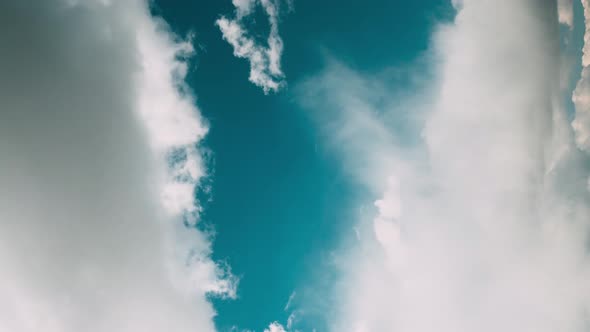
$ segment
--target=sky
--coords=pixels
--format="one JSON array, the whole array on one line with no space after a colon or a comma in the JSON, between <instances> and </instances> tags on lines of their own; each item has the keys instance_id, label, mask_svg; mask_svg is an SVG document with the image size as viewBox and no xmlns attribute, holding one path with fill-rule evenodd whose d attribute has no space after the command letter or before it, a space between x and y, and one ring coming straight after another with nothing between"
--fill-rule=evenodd
<instances>
[{"instance_id":1,"label":"sky","mask_svg":"<svg viewBox=\"0 0 590 332\"><path fill-rule=\"evenodd\" d=\"M450 332L491 331L580 332L590 329L590 259L588 249L590 226L590 4L589 0L371 0L365 1L259 0L10 0L0 3L0 267L0 330L10 332L162 332L331 332Z\"/></svg>"}]
</instances>

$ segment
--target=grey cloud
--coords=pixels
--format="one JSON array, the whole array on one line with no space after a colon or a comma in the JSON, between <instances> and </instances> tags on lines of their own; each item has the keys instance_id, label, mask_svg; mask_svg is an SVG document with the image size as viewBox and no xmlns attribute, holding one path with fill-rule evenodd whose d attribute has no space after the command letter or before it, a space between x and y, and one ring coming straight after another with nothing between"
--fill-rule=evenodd
<instances>
[{"instance_id":1,"label":"grey cloud","mask_svg":"<svg viewBox=\"0 0 590 332\"><path fill-rule=\"evenodd\" d=\"M205 290L181 288L171 277L169 264L176 265L170 242L182 221L168 214L162 206L159 196L165 181L165 163L150 145L150 134L137 112L139 91L138 77L145 70L137 44L139 29L148 27L147 35L168 34L164 31L149 30L150 17L144 3L139 1L109 2L23 1L0 2L0 196L0 330L14 332L37 331L57 332L82 331L213 331L213 309L206 299ZM195 231L188 240L205 254L203 264L215 265L207 259L208 238ZM212 281L210 274L196 282Z\"/></svg>"}]
</instances>

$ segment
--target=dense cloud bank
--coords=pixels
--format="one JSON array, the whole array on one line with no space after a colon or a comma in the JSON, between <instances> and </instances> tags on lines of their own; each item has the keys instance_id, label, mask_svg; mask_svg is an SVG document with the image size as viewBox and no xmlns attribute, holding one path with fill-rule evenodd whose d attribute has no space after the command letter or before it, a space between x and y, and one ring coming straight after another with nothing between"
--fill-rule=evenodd
<instances>
[{"instance_id":1,"label":"dense cloud bank","mask_svg":"<svg viewBox=\"0 0 590 332\"><path fill-rule=\"evenodd\" d=\"M558 23L570 24L568 2L560 2L560 18L556 0L466 0L453 2L458 11L453 23L439 26L433 37L433 45L425 59L427 69L415 74L428 76L428 82L419 82L401 94L378 78L358 74L339 64L330 64L325 72L301 86L302 99L329 134L331 145L341 153L347 169L357 181L375 195L374 212L365 212L357 227L358 237L355 247L340 255L337 261L345 275L336 290L340 305L332 315L333 331L462 332L529 331L546 332L559 331L578 332L587 331L590 305L590 264L587 247L590 222L590 206L587 182L589 172L584 131L586 110L579 110L573 127L568 121L565 105L569 95L562 95L560 65ZM584 75L576 91L585 90ZM578 107L586 102L579 97L574 97Z\"/></svg>"},{"instance_id":2,"label":"dense cloud bank","mask_svg":"<svg viewBox=\"0 0 590 332\"><path fill-rule=\"evenodd\" d=\"M0 330L14 332L37 331L57 332L82 331L213 331L213 309L206 299L206 292L232 297L234 290L231 280L223 279L225 272L209 259L209 239L205 234L185 228L184 224L197 222L199 208L192 199L194 187L207 172L202 163L197 144L207 130L199 116L190 92L182 83L186 67L183 59L193 51L189 43L171 34L164 22L152 17L144 1L47 1L17 0L0 2L0 159Z\"/></svg>"}]
</instances>

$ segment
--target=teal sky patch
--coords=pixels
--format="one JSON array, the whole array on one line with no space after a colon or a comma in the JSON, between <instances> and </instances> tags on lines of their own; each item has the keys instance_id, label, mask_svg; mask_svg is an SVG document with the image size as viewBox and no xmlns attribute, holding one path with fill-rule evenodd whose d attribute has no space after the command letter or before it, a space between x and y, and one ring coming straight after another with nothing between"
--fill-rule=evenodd
<instances>
[{"instance_id":1,"label":"teal sky patch","mask_svg":"<svg viewBox=\"0 0 590 332\"><path fill-rule=\"evenodd\" d=\"M203 223L212 225L216 232L213 253L215 259L226 261L240 280L237 300L214 300L217 312L216 323L220 331L229 331L232 327L262 331L271 322L276 320L285 324L291 312L301 310L299 326L303 331L325 331L331 303L329 296L331 283L330 254L336 247L343 232L351 233L359 191L342 170L336 157L325 147L321 132L306 111L302 110L295 100L294 91L298 83L322 69L327 55L342 61L356 70L370 72L410 62L428 47L430 31L435 24L451 16L450 4L443 0L405 1L372 0L368 1L334 1L295 0L293 12L281 14L280 31L285 47L282 64L288 86L277 94L264 95L262 91L248 81L249 62L233 57L231 47L221 37L221 33L214 23L222 15L234 15L231 0L190 1L186 0L155 1L154 8L179 34L195 33L197 52L187 81L197 96L198 104L211 129L204 145L213 152L212 200L204 205ZM268 29L268 23L251 25L262 29ZM324 303L310 305L308 300L318 302Z\"/></svg>"}]
</instances>

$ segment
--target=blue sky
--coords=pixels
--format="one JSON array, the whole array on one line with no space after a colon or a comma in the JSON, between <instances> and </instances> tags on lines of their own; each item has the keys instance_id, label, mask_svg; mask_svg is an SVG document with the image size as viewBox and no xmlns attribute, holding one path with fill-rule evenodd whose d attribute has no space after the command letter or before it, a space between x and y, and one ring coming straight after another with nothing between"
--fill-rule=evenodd
<instances>
[{"instance_id":1,"label":"blue sky","mask_svg":"<svg viewBox=\"0 0 590 332\"><path fill-rule=\"evenodd\" d=\"M358 208L354 203L358 198L360 190L343 171L336 155L326 146L322 131L316 127L313 116L296 101L297 86L306 78L320 71L332 57L360 70L370 72L408 62L426 50L432 25L451 16L452 8L443 1L429 1L418 4L390 1L377 1L373 3L296 1L293 12L285 12L279 29L285 45L283 64L288 86L283 90L268 96L246 80L249 68L247 62L233 57L231 46L220 38L221 34L214 22L221 15L231 15L233 8L230 1L166 1L155 4L165 19L181 34L191 31L196 34L195 42L201 46L194 59L195 68L188 77L188 82L198 94L198 103L212 128L204 144L213 151L215 171L212 180L212 201L206 205L203 221L212 224L216 231L213 253L215 258L226 260L241 279L236 300L216 301L218 327L223 331L233 326L261 330L274 320L286 321L293 309L283 310L291 294L295 291L294 304L304 304L301 300L316 278L331 278L330 252L335 250L343 233L353 234L353 224ZM329 297L329 283L313 290ZM386 30L393 37L385 43L380 32ZM324 318L316 314L311 317L319 325ZM255 28L265 31L266 24L258 24ZM262 15L256 23L266 20ZM349 19L356 16L354 24Z\"/></svg>"},{"instance_id":2,"label":"blue sky","mask_svg":"<svg viewBox=\"0 0 590 332\"><path fill-rule=\"evenodd\" d=\"M302 297L314 277L327 278L330 252L335 249L342 233L351 233L358 207L353 204L359 195L358 189L343 172L338 159L325 145L322 132L316 128L313 117L296 102L295 93L298 83L322 69L330 56L344 61L360 70L372 71L410 61L426 49L430 31L435 23L450 16L451 7L443 1L431 1L413 5L392 1L376 1L374 5L357 3L296 1L294 11L283 15L280 28L285 47L283 64L288 86L277 94L267 95L247 81L248 62L233 58L231 47L220 38L221 34L214 22L222 14L231 15L233 8L230 1L165 1L155 6L179 33L194 32L201 48L194 58L195 67L188 77L188 82L198 94L198 103L212 128L204 144L213 151L214 165L212 202L207 203L203 219L215 227L214 257L228 261L233 272L241 277L237 300L216 302L219 315L215 320L222 331L234 325L261 330L274 320L286 321L290 311L283 310L292 292ZM379 32L385 30L396 37L385 43ZM354 14L359 20L353 24L348 20Z\"/></svg>"},{"instance_id":3,"label":"blue sky","mask_svg":"<svg viewBox=\"0 0 590 332\"><path fill-rule=\"evenodd\" d=\"M0 332L95 332L331 332L495 332L499 331L582 332L590 327L590 254L587 247L590 221L590 42L590 1L586 0L369 0L365 1L259 0L47 0L8 0L0 4L0 241Z\"/></svg>"}]
</instances>

